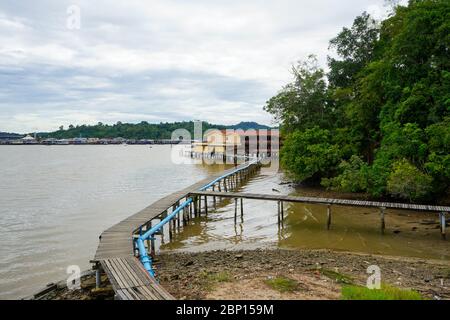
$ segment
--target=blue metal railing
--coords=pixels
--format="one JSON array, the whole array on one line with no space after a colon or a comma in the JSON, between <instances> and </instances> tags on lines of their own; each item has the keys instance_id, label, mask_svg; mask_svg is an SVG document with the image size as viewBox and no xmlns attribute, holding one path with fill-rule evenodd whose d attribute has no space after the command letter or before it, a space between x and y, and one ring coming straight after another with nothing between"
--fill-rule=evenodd
<instances>
[{"instance_id":1,"label":"blue metal railing","mask_svg":"<svg viewBox=\"0 0 450 320\"><path fill-rule=\"evenodd\" d=\"M152 240L154 239L154 235L177 215L180 211L189 205L193 202L193 198L189 198L181 204L162 220L157 224L149 230L139 236L136 240L136 245L138 249L139 253L140 260L144 267L150 275L150 276L154 277L155 274L152 268L152 258L148 255L147 250L145 246L144 241L151 239ZM259 161L256 159L247 164L223 175L215 179L206 185L201 188L200 187L200 191L204 191L212 186L219 181L227 177L245 169L246 169Z\"/></svg>"}]
</instances>

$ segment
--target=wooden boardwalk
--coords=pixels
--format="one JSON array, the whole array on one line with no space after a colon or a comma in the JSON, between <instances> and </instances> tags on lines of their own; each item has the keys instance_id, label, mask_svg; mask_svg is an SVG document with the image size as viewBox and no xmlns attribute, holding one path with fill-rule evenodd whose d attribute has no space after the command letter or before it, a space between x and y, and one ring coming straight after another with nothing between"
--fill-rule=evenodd
<instances>
[{"instance_id":1,"label":"wooden boardwalk","mask_svg":"<svg viewBox=\"0 0 450 320\"><path fill-rule=\"evenodd\" d=\"M190 195L229 198L239 198L263 200L276 201L280 201L296 203L305 203L329 205L357 206L364 207L386 208L397 209L436 212L450 212L450 207L444 206L425 205L417 204L398 203L388 202L362 201L358 200L338 199L327 198L307 197L288 196L284 195L268 194L238 193L229 192L223 193L206 191L200 192L196 191L191 193Z\"/></svg>"},{"instance_id":2,"label":"wooden boardwalk","mask_svg":"<svg viewBox=\"0 0 450 320\"><path fill-rule=\"evenodd\" d=\"M116 293L118 298L127 300L144 299L173 299L143 268L140 262L136 257L137 253L136 249L134 245L134 240L141 232L149 229L149 223L154 219L162 219L167 212L168 209L176 207L182 200L211 182L246 165L245 164L208 177L186 188L171 194L159 200L137 213L127 218L106 230L100 235L98 248L92 261L99 272L101 268L107 275ZM200 201L197 201L198 206L201 207Z\"/></svg>"},{"instance_id":3,"label":"wooden boardwalk","mask_svg":"<svg viewBox=\"0 0 450 320\"><path fill-rule=\"evenodd\" d=\"M175 299L163 288L158 284L154 278L150 277L138 259L134 257L129 258L117 258L101 260L101 265L106 273L116 293L121 300L170 300Z\"/></svg>"},{"instance_id":4,"label":"wooden boardwalk","mask_svg":"<svg viewBox=\"0 0 450 320\"><path fill-rule=\"evenodd\" d=\"M380 208L381 218L381 229L383 233L385 227L384 212L386 208L436 212L440 213L441 234L445 239L446 213L450 212L450 207L399 203L304 197L298 197L279 195L244 193L232 192L250 177L259 164L255 163L250 166L245 164L208 177L188 187L162 198L146 208L116 224L102 233L99 238L99 244L93 260L97 273L97 280L100 279L101 269L105 272L111 282L117 298L125 300L145 300L174 299L169 293L151 277L137 258L139 253L135 246L135 239L152 228L152 221L160 222L165 218L170 210L174 211L184 199L190 198L194 200L182 211L178 212L177 216L168 223L170 239L176 229L180 230L180 216L183 216L183 226L188 223L192 215L197 216L202 212L202 201L203 205L203 213L208 215L208 198L213 201L215 207L217 198L234 198L236 203L235 218L237 214L237 199L241 198L241 216L243 212L242 199L252 199L278 201L278 221L282 223L284 217L283 202L295 202L319 204L327 205L327 227L330 228L331 220L331 205L374 207ZM146 247L147 251L153 256L155 252L154 239L148 239ZM164 239L163 228L158 234ZM203 189L211 191L201 191Z\"/></svg>"},{"instance_id":5,"label":"wooden boardwalk","mask_svg":"<svg viewBox=\"0 0 450 320\"><path fill-rule=\"evenodd\" d=\"M216 198L231 198L235 199L235 219L237 216L237 199L241 199L240 209L243 216L243 206L242 199L250 199L272 201L278 202L278 223L282 222L284 218L283 202L294 203L305 203L327 205L327 229L330 229L332 216L331 205L368 207L380 208L380 217L381 233L385 232L385 209L412 210L430 212L438 212L441 236L445 241L446 237L446 227L447 223L446 216L450 211L450 207L444 206L413 204L402 203L384 202L366 201L341 199L306 197L288 196L284 195L264 194L225 192L197 191L190 194L192 196L208 198L207 197L213 198L215 203Z\"/></svg>"}]
</instances>

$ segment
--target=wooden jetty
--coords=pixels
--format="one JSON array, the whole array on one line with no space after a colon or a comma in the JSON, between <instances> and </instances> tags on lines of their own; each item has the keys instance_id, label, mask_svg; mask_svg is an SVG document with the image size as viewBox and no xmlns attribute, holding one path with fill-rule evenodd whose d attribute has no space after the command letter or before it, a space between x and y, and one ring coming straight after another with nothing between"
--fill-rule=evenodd
<instances>
[{"instance_id":1,"label":"wooden jetty","mask_svg":"<svg viewBox=\"0 0 450 320\"><path fill-rule=\"evenodd\" d=\"M215 198L218 197L235 199L236 204L235 215L237 214L237 199L241 199L241 215L243 212L243 208L242 199L248 199L272 201L278 202L278 212L279 220L284 219L284 211L283 206L284 202L293 203L305 203L327 205L327 229L330 229L331 221L331 206L336 205L349 206L368 207L380 208L381 230L384 234L385 226L385 209L412 210L430 212L435 212L439 213L440 232L444 240L446 237L446 216L450 211L450 207L446 206L442 206L385 202L368 201L341 199L310 197L303 197L269 194L238 193L228 192L200 191L202 192L192 192L190 196L211 197Z\"/></svg>"},{"instance_id":2,"label":"wooden jetty","mask_svg":"<svg viewBox=\"0 0 450 320\"><path fill-rule=\"evenodd\" d=\"M443 238L445 239L446 215L450 211L450 207L398 203L303 197L263 194L241 193L235 191L259 169L261 163L256 162L246 163L219 174L213 175L182 190L173 193L153 203L153 204L104 231L99 238L99 245L92 262L96 271L97 285L100 286L100 278L101 272L105 272L109 279L116 294L116 298L124 300L160 300L175 299L146 271L138 258L140 252L136 247L135 240L171 214L175 217L154 235L159 236L162 244L167 235L172 239L174 233L179 232L190 220L203 214L207 216L210 204L216 209L218 199L229 198L235 200L235 219L238 214L238 200L240 200L240 215L244 214L243 199L254 199L278 202L278 221L282 224L284 217L284 203L304 203L321 204L327 206L327 229L330 229L332 217L332 205L375 207L380 209L381 230L384 234L385 226L385 209L415 210L439 213L440 229ZM153 258L156 254L155 247L156 238L150 238L146 241L145 248ZM180 206L181 201L192 199L186 207Z\"/></svg>"},{"instance_id":3,"label":"wooden jetty","mask_svg":"<svg viewBox=\"0 0 450 320\"><path fill-rule=\"evenodd\" d=\"M151 228L153 221L161 221L171 210L175 210L181 201L189 197L192 193L207 185L209 189L230 190L235 188L257 170L259 163L253 165L245 164L235 167L219 174L213 175L182 190L173 193L161 199L139 212L127 218L106 230L100 235L98 247L92 262L97 273L97 285L100 285L100 273L105 272L110 281L118 299L131 300L137 300L174 299L171 295L148 274L137 257L138 253L134 240L141 234ZM169 238L178 229L188 223L191 218L199 215L208 213L208 204L206 196L202 207L201 196L193 196L194 200L188 208L182 212L182 219L179 215L169 223ZM147 241L147 250L153 255L155 254L155 239ZM164 239L163 228L159 235Z\"/></svg>"}]
</instances>

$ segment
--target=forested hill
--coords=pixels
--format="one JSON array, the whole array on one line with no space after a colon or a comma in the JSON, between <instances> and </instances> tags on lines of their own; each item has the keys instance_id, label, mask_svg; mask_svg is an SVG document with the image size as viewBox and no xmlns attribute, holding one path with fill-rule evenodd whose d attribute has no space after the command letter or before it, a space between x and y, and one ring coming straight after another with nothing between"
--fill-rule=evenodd
<instances>
[{"instance_id":1,"label":"forested hill","mask_svg":"<svg viewBox=\"0 0 450 320\"><path fill-rule=\"evenodd\" d=\"M100 123L91 126L87 125L75 126L71 125L65 130L63 126L57 131L39 135L42 137L51 137L60 139L67 138L81 137L104 138L109 138L120 137L128 139L170 139L173 131L177 129L185 129L189 131L194 138L194 121L185 122L163 123L154 124L146 122L142 122L137 124L125 123L119 122L113 125ZM203 121L202 126L203 132L209 129L240 129L247 130L251 128L256 129L267 129L269 127L253 122L242 122L236 125L229 126L221 125L214 125Z\"/></svg>"},{"instance_id":2,"label":"forested hill","mask_svg":"<svg viewBox=\"0 0 450 320\"><path fill-rule=\"evenodd\" d=\"M239 129L246 130L253 129L257 130L264 129L271 129L271 127L264 125L259 124L255 122L240 122L239 124L235 125L227 126L227 128L232 129Z\"/></svg>"},{"instance_id":3,"label":"forested hill","mask_svg":"<svg viewBox=\"0 0 450 320\"><path fill-rule=\"evenodd\" d=\"M450 163L450 0L413 0L406 6L397 6L385 21L376 21L366 13L356 18L352 26L344 28L330 43L331 54L328 60L329 73L324 71L313 56L293 67L294 80L266 103L265 110L271 113L280 123L285 139L281 162L284 168L295 180L313 184L320 184L331 189L352 192L364 192L373 197L393 197L409 201L438 201L449 194Z\"/></svg>"}]
</instances>

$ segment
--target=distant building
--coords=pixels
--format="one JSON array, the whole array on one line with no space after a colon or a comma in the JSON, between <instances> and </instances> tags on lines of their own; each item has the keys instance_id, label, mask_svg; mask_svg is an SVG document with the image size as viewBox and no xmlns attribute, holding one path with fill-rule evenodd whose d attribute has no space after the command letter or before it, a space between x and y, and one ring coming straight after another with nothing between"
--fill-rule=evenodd
<instances>
[{"instance_id":1,"label":"distant building","mask_svg":"<svg viewBox=\"0 0 450 320\"><path fill-rule=\"evenodd\" d=\"M279 132L275 130L211 130L205 133L204 140L201 142L197 141L192 144L192 152L199 154L206 154L210 155L215 154L219 154L231 156L234 155L267 156L279 152Z\"/></svg>"},{"instance_id":2,"label":"distant building","mask_svg":"<svg viewBox=\"0 0 450 320\"><path fill-rule=\"evenodd\" d=\"M98 144L99 142L99 138L88 138L87 141L88 144Z\"/></svg>"},{"instance_id":3,"label":"distant building","mask_svg":"<svg viewBox=\"0 0 450 320\"><path fill-rule=\"evenodd\" d=\"M77 145L86 144L88 143L88 139L86 138L74 138L72 141L73 144Z\"/></svg>"},{"instance_id":4,"label":"distant building","mask_svg":"<svg viewBox=\"0 0 450 320\"><path fill-rule=\"evenodd\" d=\"M57 143L57 139L53 138L49 138L42 140L42 142L41 143L45 145L53 145Z\"/></svg>"},{"instance_id":5,"label":"distant building","mask_svg":"<svg viewBox=\"0 0 450 320\"><path fill-rule=\"evenodd\" d=\"M110 143L115 144L121 144L126 143L127 140L121 137L117 137L113 139L110 142Z\"/></svg>"},{"instance_id":6,"label":"distant building","mask_svg":"<svg viewBox=\"0 0 450 320\"><path fill-rule=\"evenodd\" d=\"M70 140L66 139L60 139L56 141L56 145L68 145L70 144Z\"/></svg>"},{"instance_id":7,"label":"distant building","mask_svg":"<svg viewBox=\"0 0 450 320\"><path fill-rule=\"evenodd\" d=\"M27 135L20 140L22 140L22 144L28 144L26 145L33 144L38 144L38 141L33 137L29 135Z\"/></svg>"}]
</instances>

